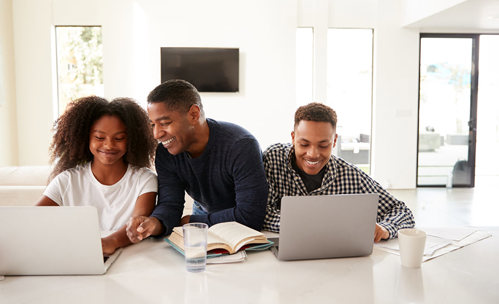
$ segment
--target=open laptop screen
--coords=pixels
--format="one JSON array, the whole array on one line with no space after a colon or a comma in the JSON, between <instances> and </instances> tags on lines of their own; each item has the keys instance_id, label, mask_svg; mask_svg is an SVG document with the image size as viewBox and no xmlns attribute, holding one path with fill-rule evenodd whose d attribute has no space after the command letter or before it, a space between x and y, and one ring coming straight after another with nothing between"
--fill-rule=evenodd
<instances>
[{"instance_id":1,"label":"open laptop screen","mask_svg":"<svg viewBox=\"0 0 499 304\"><path fill-rule=\"evenodd\" d=\"M105 273L106 269L104 262L101 244L101 237L96 209L90 206L74 207L7 206L0 206L0 275L62 275L85 274L100 274ZM115 257L111 257L113 262Z\"/></svg>"},{"instance_id":2,"label":"open laptop screen","mask_svg":"<svg viewBox=\"0 0 499 304\"><path fill-rule=\"evenodd\" d=\"M373 247L378 201L378 194L347 194L341 195L295 196L286 196L281 199L281 216L279 242L277 257L282 260L328 258L362 256L371 254Z\"/></svg>"}]
</instances>

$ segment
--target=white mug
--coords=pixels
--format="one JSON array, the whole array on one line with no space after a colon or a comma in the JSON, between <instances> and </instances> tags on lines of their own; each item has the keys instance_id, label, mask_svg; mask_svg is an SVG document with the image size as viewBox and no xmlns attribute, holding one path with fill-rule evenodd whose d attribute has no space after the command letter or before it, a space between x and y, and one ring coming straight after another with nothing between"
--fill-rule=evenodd
<instances>
[{"instance_id":1,"label":"white mug","mask_svg":"<svg viewBox=\"0 0 499 304\"><path fill-rule=\"evenodd\" d=\"M400 248L401 264L406 267L417 268L421 266L425 245L426 238L426 234L423 230L416 229L410 228L412 229L402 229L398 231L399 247Z\"/></svg>"}]
</instances>

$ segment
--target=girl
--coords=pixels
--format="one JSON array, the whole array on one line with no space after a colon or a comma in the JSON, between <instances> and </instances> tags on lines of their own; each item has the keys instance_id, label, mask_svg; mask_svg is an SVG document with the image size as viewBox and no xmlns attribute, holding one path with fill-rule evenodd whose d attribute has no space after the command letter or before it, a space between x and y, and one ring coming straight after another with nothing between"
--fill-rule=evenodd
<instances>
[{"instance_id":1,"label":"girl","mask_svg":"<svg viewBox=\"0 0 499 304\"><path fill-rule=\"evenodd\" d=\"M131 99L124 98L116 99L111 102L95 96L91 96L78 99L70 103L66 111L55 123L53 141L50 148L52 164L56 159L56 164L49 178L50 182L37 206L72 206L91 205L97 207L101 228L103 232L102 245L104 255L111 255L116 249L130 244L126 231L126 223L130 217L142 215L148 216L154 208L157 190L157 176L148 168L152 162L156 146L156 142L152 134L146 112Z\"/></svg>"}]
</instances>

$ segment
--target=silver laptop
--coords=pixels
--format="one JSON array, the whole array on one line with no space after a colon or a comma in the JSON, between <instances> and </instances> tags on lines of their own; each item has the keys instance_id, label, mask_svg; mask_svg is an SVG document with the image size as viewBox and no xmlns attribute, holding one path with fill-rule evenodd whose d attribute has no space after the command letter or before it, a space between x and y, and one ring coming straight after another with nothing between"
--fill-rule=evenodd
<instances>
[{"instance_id":1,"label":"silver laptop","mask_svg":"<svg viewBox=\"0 0 499 304\"><path fill-rule=\"evenodd\" d=\"M0 275L80 275L103 274L117 258L121 250L104 260L97 212L95 208L90 206L74 207L7 206L0 206Z\"/></svg>"},{"instance_id":2,"label":"silver laptop","mask_svg":"<svg viewBox=\"0 0 499 304\"><path fill-rule=\"evenodd\" d=\"M289 260L352 257L370 255L373 249L375 225L377 216L378 194L346 194L344 195L295 196L284 196L281 201L281 213L279 238L273 250L279 260Z\"/></svg>"}]
</instances>

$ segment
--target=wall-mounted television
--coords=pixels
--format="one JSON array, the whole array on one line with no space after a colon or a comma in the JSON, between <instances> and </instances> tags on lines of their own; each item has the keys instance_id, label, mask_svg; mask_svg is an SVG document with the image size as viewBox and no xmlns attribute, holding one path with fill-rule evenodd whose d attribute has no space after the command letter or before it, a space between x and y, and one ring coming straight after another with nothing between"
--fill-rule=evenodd
<instances>
[{"instance_id":1,"label":"wall-mounted television","mask_svg":"<svg viewBox=\"0 0 499 304\"><path fill-rule=\"evenodd\" d=\"M161 82L173 79L182 79L188 81L194 85L199 92L239 92L239 48L204 48L182 47L161 47Z\"/></svg>"}]
</instances>

